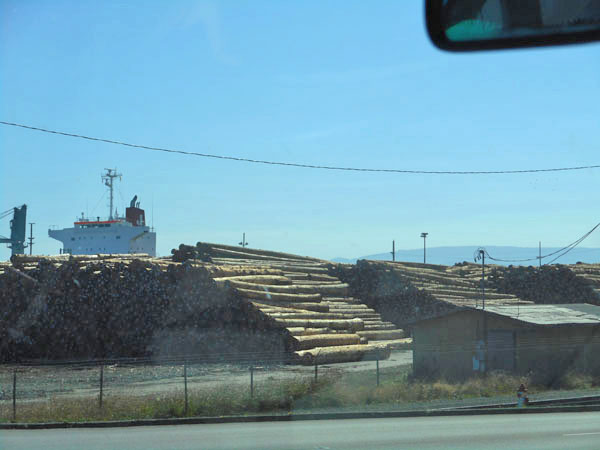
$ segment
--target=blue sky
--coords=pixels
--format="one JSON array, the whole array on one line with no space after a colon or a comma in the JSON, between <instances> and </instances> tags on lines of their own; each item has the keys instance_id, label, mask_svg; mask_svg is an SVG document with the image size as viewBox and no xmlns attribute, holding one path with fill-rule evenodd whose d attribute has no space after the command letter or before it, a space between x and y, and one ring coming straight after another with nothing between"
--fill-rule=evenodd
<instances>
[{"instance_id":1,"label":"blue sky","mask_svg":"<svg viewBox=\"0 0 600 450\"><path fill-rule=\"evenodd\" d=\"M445 170L498 170L599 164L598 141L600 130L600 45L450 55L434 48L426 36L422 1L168 1L6 1L0 1L0 120L160 147L278 161L377 168ZM0 211L27 202L30 221L35 222L36 252L57 253L61 243L46 237L49 225L69 226L83 210L94 216L108 214L100 174L104 167L117 167L124 175L115 199L123 207L135 193L158 231L158 252L164 255L180 243L203 241L236 244L244 231L251 246L327 258L357 256L385 251L395 238L397 248L420 248L420 231L429 231L428 246L482 245L559 246L570 243L600 221L596 199L598 170L530 175L448 176L337 172L256 165L142 151L0 126ZM584 246L600 247L600 236L592 235ZM0 234L8 235L8 220L0 222ZM10 256L2 245L0 259Z\"/></svg>"}]
</instances>

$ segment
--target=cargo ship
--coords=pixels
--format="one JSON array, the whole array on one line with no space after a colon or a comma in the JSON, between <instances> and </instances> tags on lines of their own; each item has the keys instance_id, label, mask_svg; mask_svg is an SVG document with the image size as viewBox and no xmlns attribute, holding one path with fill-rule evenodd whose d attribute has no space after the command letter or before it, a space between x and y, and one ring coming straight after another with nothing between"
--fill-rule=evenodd
<instances>
[{"instance_id":1,"label":"cargo ship","mask_svg":"<svg viewBox=\"0 0 600 450\"><path fill-rule=\"evenodd\" d=\"M61 229L48 229L48 236L63 243L63 247L60 252L77 255L104 254L130 254L143 253L152 256L156 256L156 234L153 228L146 225L145 211L140 208L140 203L135 195L126 209L124 217L119 215L113 204L114 183L117 178L120 180L122 176L116 169L105 169L106 173L102 174L102 180L109 190L109 214L106 219L102 219L98 216L95 220L85 217L83 213L74 223L73 227Z\"/></svg>"}]
</instances>

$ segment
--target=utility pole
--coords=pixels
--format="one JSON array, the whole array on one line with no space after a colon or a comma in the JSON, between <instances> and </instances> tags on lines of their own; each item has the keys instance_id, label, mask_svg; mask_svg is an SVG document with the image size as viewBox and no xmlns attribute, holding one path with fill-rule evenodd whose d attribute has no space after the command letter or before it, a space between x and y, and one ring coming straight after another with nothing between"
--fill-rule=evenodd
<instances>
[{"instance_id":1,"label":"utility pole","mask_svg":"<svg viewBox=\"0 0 600 450\"><path fill-rule=\"evenodd\" d=\"M542 256L541 245L541 241L539 241L539 254L538 258L539 262L539 267L537 275L537 287L536 289L538 298L540 303L542 303L542 292L541 288L542 284L541 276L542 276L541 272L542 268Z\"/></svg>"},{"instance_id":2,"label":"utility pole","mask_svg":"<svg viewBox=\"0 0 600 450\"><path fill-rule=\"evenodd\" d=\"M482 309L485 309L485 253L486 253L485 249L481 248L479 248L475 253L475 258L474 256L475 262L476 262L480 260L482 261L482 276L481 280L482 300Z\"/></svg>"},{"instance_id":3,"label":"utility pole","mask_svg":"<svg viewBox=\"0 0 600 450\"><path fill-rule=\"evenodd\" d=\"M33 232L33 225L36 223L29 223L30 225L30 236L28 240L29 240L29 251L30 255L32 255L33 239L34 241Z\"/></svg>"},{"instance_id":4,"label":"utility pole","mask_svg":"<svg viewBox=\"0 0 600 450\"><path fill-rule=\"evenodd\" d=\"M487 316L485 310L485 249L481 248L476 251L475 261L480 260L482 261L482 277L481 281L482 299L482 314L483 330L484 352L483 373L487 374L488 346Z\"/></svg>"},{"instance_id":5,"label":"utility pole","mask_svg":"<svg viewBox=\"0 0 600 450\"><path fill-rule=\"evenodd\" d=\"M426 240L428 233L426 232L422 232L421 234L421 238L423 238L424 244L424 257L423 259L425 265L426 263Z\"/></svg>"},{"instance_id":6,"label":"utility pole","mask_svg":"<svg viewBox=\"0 0 600 450\"><path fill-rule=\"evenodd\" d=\"M244 248L249 245L248 244L246 241L245 236L245 231L243 234L243 238L241 242L239 242L239 246L240 245Z\"/></svg>"},{"instance_id":7,"label":"utility pole","mask_svg":"<svg viewBox=\"0 0 600 450\"><path fill-rule=\"evenodd\" d=\"M109 220L113 220L113 203L114 183L114 179L117 178L121 179L122 174L117 173L117 169L109 169L105 168L107 174L103 174L101 178L104 183L109 189L110 198L109 201L110 202Z\"/></svg>"},{"instance_id":8,"label":"utility pole","mask_svg":"<svg viewBox=\"0 0 600 450\"><path fill-rule=\"evenodd\" d=\"M392 261L395 262L395 240L393 240L392 243L392 253L391 251L392 257Z\"/></svg>"}]
</instances>

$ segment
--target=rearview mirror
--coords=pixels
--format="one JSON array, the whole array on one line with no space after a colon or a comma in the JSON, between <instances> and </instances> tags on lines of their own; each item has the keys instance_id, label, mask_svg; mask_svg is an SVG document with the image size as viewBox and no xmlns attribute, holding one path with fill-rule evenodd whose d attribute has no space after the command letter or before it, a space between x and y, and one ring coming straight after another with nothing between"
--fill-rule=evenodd
<instances>
[{"instance_id":1,"label":"rearview mirror","mask_svg":"<svg viewBox=\"0 0 600 450\"><path fill-rule=\"evenodd\" d=\"M579 43L600 40L600 0L426 0L426 18L429 35L436 46L444 50L461 51L509 48Z\"/></svg>"}]
</instances>

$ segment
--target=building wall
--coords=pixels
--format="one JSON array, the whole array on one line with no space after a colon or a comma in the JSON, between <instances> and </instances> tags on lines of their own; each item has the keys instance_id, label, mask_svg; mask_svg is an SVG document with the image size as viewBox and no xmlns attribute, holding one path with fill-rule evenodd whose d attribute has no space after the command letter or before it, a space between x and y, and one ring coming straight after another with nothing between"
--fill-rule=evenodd
<instances>
[{"instance_id":1,"label":"building wall","mask_svg":"<svg viewBox=\"0 0 600 450\"><path fill-rule=\"evenodd\" d=\"M570 370L585 373L600 373L600 361L594 355L600 354L600 327L565 325L549 327L537 327L532 330L526 330L516 334L516 355L517 363L516 372L521 373L532 372L538 379L542 379L547 382L552 382Z\"/></svg>"},{"instance_id":2,"label":"building wall","mask_svg":"<svg viewBox=\"0 0 600 450\"><path fill-rule=\"evenodd\" d=\"M487 324L484 324L484 313L480 311L461 311L447 316L418 323L413 329L413 370L415 375L421 377L444 377L450 379L464 379L475 375L474 358L484 361L483 342L483 329L487 325L488 335L488 350L487 367L488 371L501 370L514 373L525 374L531 372L544 380L551 381L570 370L600 373L600 361L592 356L600 354L600 327L568 325L562 326L537 326L493 314L486 314Z\"/></svg>"},{"instance_id":3,"label":"building wall","mask_svg":"<svg viewBox=\"0 0 600 450\"><path fill-rule=\"evenodd\" d=\"M461 312L419 323L413 327L413 370L416 376L431 377L466 378L472 374L472 358L476 350L477 339L481 332L482 320L479 314L473 314L469 312Z\"/></svg>"}]
</instances>

